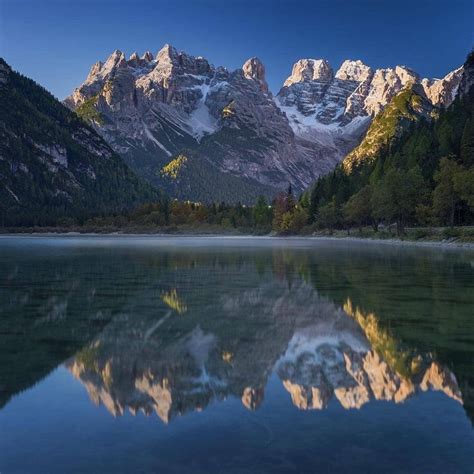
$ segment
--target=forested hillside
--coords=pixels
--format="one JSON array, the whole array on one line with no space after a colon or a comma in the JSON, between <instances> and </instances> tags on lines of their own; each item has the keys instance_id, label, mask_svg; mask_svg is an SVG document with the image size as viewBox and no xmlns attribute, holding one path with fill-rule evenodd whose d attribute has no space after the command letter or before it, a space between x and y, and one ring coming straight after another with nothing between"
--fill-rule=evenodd
<instances>
[{"instance_id":1,"label":"forested hillside","mask_svg":"<svg viewBox=\"0 0 474 474\"><path fill-rule=\"evenodd\" d=\"M58 101L48 92L33 81L13 71L5 61L0 58L0 226L11 225L36 225L55 224L62 219L80 220L91 216L122 211L136 206L141 203L158 199L160 193L138 178L100 136L77 116Z\"/></svg>"},{"instance_id":2,"label":"forested hillside","mask_svg":"<svg viewBox=\"0 0 474 474\"><path fill-rule=\"evenodd\" d=\"M474 52L468 56L464 68L464 75L456 101L446 109L442 108L438 111L428 110L422 105L427 100L414 88L405 90L398 94L384 112L375 119L363 142L334 172L319 180L302 198L302 205L308 210L309 220L325 228L371 225L376 229L379 223L396 223L398 233L403 233L406 225L462 225L474 223L474 89L472 81ZM430 119L435 113L439 117Z\"/></svg>"}]
</instances>

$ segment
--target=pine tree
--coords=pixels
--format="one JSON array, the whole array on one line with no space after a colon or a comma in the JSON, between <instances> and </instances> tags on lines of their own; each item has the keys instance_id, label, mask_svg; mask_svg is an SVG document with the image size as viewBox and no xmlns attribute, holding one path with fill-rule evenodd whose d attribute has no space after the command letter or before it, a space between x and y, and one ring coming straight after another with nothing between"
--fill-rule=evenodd
<instances>
[{"instance_id":1,"label":"pine tree","mask_svg":"<svg viewBox=\"0 0 474 474\"><path fill-rule=\"evenodd\" d=\"M471 117L466 121L461 139L460 153L461 161L466 167L474 166L474 119Z\"/></svg>"},{"instance_id":2,"label":"pine tree","mask_svg":"<svg viewBox=\"0 0 474 474\"><path fill-rule=\"evenodd\" d=\"M462 171L462 167L452 158L450 159L445 157L441 159L439 169L435 174L434 178L437 184L434 190L433 197L433 209L434 213L444 225L446 223L454 227L457 207L458 208L460 200L460 195L456 190L454 185L456 176Z\"/></svg>"}]
</instances>

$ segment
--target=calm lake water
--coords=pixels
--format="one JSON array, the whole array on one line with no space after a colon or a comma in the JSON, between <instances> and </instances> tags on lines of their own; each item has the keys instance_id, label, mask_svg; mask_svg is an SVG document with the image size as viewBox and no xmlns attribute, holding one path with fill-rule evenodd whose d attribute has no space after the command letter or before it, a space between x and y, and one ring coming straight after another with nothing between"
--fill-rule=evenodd
<instances>
[{"instance_id":1,"label":"calm lake water","mask_svg":"<svg viewBox=\"0 0 474 474\"><path fill-rule=\"evenodd\" d=\"M0 473L146 473L150 472L229 473L334 472L470 473L474 472L474 253L465 251L301 239L108 237L0 237Z\"/></svg>"}]
</instances>

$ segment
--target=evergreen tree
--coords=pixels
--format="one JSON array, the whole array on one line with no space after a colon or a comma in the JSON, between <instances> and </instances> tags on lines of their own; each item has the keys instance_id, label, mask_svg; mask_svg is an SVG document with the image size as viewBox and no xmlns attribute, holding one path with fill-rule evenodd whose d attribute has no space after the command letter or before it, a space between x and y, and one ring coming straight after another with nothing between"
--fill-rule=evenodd
<instances>
[{"instance_id":1,"label":"evergreen tree","mask_svg":"<svg viewBox=\"0 0 474 474\"><path fill-rule=\"evenodd\" d=\"M470 117L466 122L464 128L463 133L461 138L460 153L461 162L467 167L474 166L474 118Z\"/></svg>"},{"instance_id":2,"label":"evergreen tree","mask_svg":"<svg viewBox=\"0 0 474 474\"><path fill-rule=\"evenodd\" d=\"M414 216L417 202L426 198L423 194L426 187L421 171L417 166L406 172L396 169L390 170L379 182L375 187L372 198L373 213L376 218L384 219L388 223L395 221L398 235L403 234L407 222Z\"/></svg>"},{"instance_id":3,"label":"evergreen tree","mask_svg":"<svg viewBox=\"0 0 474 474\"><path fill-rule=\"evenodd\" d=\"M272 215L272 211L269 207L266 201L264 196L259 196L256 203L255 207L253 209L253 216L254 222L257 227L265 227L271 225Z\"/></svg>"},{"instance_id":4,"label":"evergreen tree","mask_svg":"<svg viewBox=\"0 0 474 474\"><path fill-rule=\"evenodd\" d=\"M377 223L373 216L372 205L372 198L373 190L371 185L366 185L359 191L351 196L343 208L343 215L346 222L352 224L359 226L370 224L374 226L374 230L377 230Z\"/></svg>"},{"instance_id":5,"label":"evergreen tree","mask_svg":"<svg viewBox=\"0 0 474 474\"><path fill-rule=\"evenodd\" d=\"M468 170L464 170L458 173L454 177L454 190L459 196L468 205L471 210L474 210L474 167L472 167Z\"/></svg>"},{"instance_id":6,"label":"evergreen tree","mask_svg":"<svg viewBox=\"0 0 474 474\"><path fill-rule=\"evenodd\" d=\"M320 207L317 218L317 222L319 226L333 230L340 224L341 220L341 209L337 206L336 199L333 197L330 202Z\"/></svg>"},{"instance_id":7,"label":"evergreen tree","mask_svg":"<svg viewBox=\"0 0 474 474\"><path fill-rule=\"evenodd\" d=\"M441 159L439 169L435 174L434 178L437 184L434 190L433 197L433 209L435 216L437 216L442 224L448 224L453 227L455 223L456 211L458 210L461 199L459 192L455 189L455 178L462 172L462 167L452 158L450 159L445 157Z\"/></svg>"}]
</instances>

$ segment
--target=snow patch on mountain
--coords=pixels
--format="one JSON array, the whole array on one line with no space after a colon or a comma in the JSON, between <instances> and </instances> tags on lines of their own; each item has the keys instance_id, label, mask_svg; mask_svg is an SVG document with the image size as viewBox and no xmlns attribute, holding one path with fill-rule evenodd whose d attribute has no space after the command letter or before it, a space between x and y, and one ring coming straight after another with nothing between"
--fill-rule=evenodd
<instances>
[{"instance_id":1,"label":"snow patch on mountain","mask_svg":"<svg viewBox=\"0 0 474 474\"><path fill-rule=\"evenodd\" d=\"M302 59L296 62L289 77L275 97L270 93L265 77L265 67L257 57L250 58L240 69L229 71L224 67L214 67L206 59L181 52L167 44L154 56L148 52L141 56L134 52L127 60L121 51L115 50L104 63L100 61L93 65L85 82L65 100L66 105L77 110L83 104L94 108L103 121L91 124L129 164L158 185L162 184L156 168L168 162L170 156L185 152L215 168L217 173L224 172L239 178L252 180L268 193L268 185L277 192L291 184L298 193L321 175L330 172L361 140L373 117L380 112L403 87L410 83L421 83L429 99L436 105L448 106L455 96L461 74L455 71L439 81L421 80L417 74L403 66L375 71L361 61L345 60L335 74L330 64L324 59Z\"/></svg>"},{"instance_id":2,"label":"snow patch on mountain","mask_svg":"<svg viewBox=\"0 0 474 474\"><path fill-rule=\"evenodd\" d=\"M206 134L213 134L218 128L217 123L217 119L211 115L209 109L206 104L206 100L208 96L211 86L207 83L203 83L202 85L194 87L201 91L201 98L198 102L196 107L189 116L187 123L192 132L192 134L198 141Z\"/></svg>"}]
</instances>

